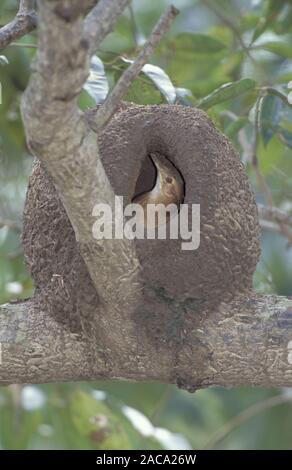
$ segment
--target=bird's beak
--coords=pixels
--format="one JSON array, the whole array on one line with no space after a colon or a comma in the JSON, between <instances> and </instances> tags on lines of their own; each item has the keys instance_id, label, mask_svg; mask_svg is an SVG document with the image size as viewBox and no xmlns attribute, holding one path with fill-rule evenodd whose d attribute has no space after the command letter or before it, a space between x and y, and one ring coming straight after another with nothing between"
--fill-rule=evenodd
<instances>
[{"instance_id":1,"label":"bird's beak","mask_svg":"<svg viewBox=\"0 0 292 470\"><path fill-rule=\"evenodd\" d=\"M160 161L158 157L154 154L150 154L151 159L155 165L157 169L158 168L160 167Z\"/></svg>"},{"instance_id":2,"label":"bird's beak","mask_svg":"<svg viewBox=\"0 0 292 470\"><path fill-rule=\"evenodd\" d=\"M161 181L164 179L162 178L166 176L169 174L169 170L168 168L163 161L161 156L154 154L150 154L150 156L156 168L159 179Z\"/></svg>"}]
</instances>

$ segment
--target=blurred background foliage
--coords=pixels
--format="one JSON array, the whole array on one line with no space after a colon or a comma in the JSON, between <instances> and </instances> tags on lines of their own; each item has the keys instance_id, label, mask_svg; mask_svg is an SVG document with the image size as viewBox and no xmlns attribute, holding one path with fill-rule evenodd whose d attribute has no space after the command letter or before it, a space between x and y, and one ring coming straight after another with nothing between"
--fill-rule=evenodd
<instances>
[{"instance_id":1,"label":"blurred background foliage","mask_svg":"<svg viewBox=\"0 0 292 470\"><path fill-rule=\"evenodd\" d=\"M258 202L267 204L272 198L273 204L291 214L292 174L291 154L292 140L292 110L287 101L288 84L292 77L292 0L173 0L181 13L149 64L129 90L126 99L144 104L174 102L189 106L198 105L207 111L220 129L231 139L248 171ZM292 449L292 390L239 389L235 390L212 389L199 391L194 395L164 384L140 384L117 382L12 386L0 388L0 448L7 449L100 449L185 449L196 448L245 449ZM29 78L31 63L36 50L36 34L32 33L0 52L0 78L2 93L0 109L0 303L32 296L33 286L24 264L20 240L21 217L32 160L26 147L19 107L20 100ZM93 63L88 82L80 97L80 105L82 109L101 101L144 42L158 18L170 2L166 0L134 0L132 7L120 18L116 31L106 38ZM264 293L292 295L292 255L284 236L271 227L263 231L261 260L254 278L255 289ZM14 0L0 0L0 24L4 25L15 16L18 2Z\"/></svg>"}]
</instances>

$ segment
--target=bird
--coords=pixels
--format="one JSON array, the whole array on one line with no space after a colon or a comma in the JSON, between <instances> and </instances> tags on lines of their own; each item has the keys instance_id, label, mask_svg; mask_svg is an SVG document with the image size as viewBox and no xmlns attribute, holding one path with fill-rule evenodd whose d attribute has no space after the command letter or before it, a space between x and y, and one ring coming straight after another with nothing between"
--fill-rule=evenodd
<instances>
[{"instance_id":1,"label":"bird","mask_svg":"<svg viewBox=\"0 0 292 470\"><path fill-rule=\"evenodd\" d=\"M156 169L156 178L154 186L151 190L138 195L133 198L132 203L139 204L142 206L144 213L144 228L153 228L159 226L159 217L155 217L155 222L147 221L147 204L162 204L166 206L170 204L175 204L178 208L182 202L184 197L184 181L182 176L178 169L174 166L170 160L163 155L157 152L156 152L149 155ZM169 219L169 213L167 213L168 221Z\"/></svg>"}]
</instances>

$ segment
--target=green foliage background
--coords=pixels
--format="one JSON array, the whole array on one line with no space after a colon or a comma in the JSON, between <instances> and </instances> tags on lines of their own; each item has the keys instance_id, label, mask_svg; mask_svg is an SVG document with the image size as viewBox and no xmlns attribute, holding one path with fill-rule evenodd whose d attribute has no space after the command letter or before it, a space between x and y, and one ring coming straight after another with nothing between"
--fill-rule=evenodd
<instances>
[{"instance_id":1,"label":"green foliage background","mask_svg":"<svg viewBox=\"0 0 292 470\"><path fill-rule=\"evenodd\" d=\"M176 102L189 106L198 105L205 109L221 130L231 138L245 164L259 202L265 202L250 160L250 146L257 131L257 154L260 168L277 206L291 213L292 175L291 155L292 139L292 112L286 98L288 93L287 84L292 78L292 0L250 0L173 0L181 13L150 62L160 67L156 80L142 73L133 85L125 98L142 104L167 102L171 87L175 87ZM92 449L220 448L225 449L292 449L292 390L229 389L202 390L193 395L163 384L140 384L116 382L99 382L88 384L58 384L34 386L13 386L0 388L0 448L7 449ZM24 266L19 234L25 192L32 161L26 147L19 107L20 98L29 78L31 62L35 53L36 36L34 32L18 41L27 46L11 45L0 53L0 78L3 102L0 106L0 220L12 221L0 229L0 303L30 296L34 287ZM120 20L117 29L104 42L98 54L104 65L106 77L111 88L127 64L123 58L135 58L138 50L169 1L135 0L131 11L127 11ZM292 255L285 238L277 233L263 231L263 252L254 280L255 287L259 292L292 295ZM17 12L17 2L13 0L0 0L0 24L5 25ZM80 96L80 105L83 109L94 103L85 90ZM96 96L105 89L101 83ZM163 70L169 76L169 83L163 74Z\"/></svg>"}]
</instances>

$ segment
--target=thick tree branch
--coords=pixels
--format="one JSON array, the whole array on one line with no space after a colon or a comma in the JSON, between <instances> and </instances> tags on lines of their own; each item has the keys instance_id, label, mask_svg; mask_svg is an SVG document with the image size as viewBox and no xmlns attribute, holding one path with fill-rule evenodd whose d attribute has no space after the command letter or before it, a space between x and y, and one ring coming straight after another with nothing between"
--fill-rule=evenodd
<instances>
[{"instance_id":1,"label":"thick tree branch","mask_svg":"<svg viewBox=\"0 0 292 470\"><path fill-rule=\"evenodd\" d=\"M120 12L127 3L115 1L107 2L101 1L85 21L92 34L90 38L91 44L84 37L84 22L81 16L87 5L83 2L60 0L56 1L43 0L38 2L39 24L39 43L34 70L23 99L22 110L28 143L32 151L41 161L51 176L74 229L77 242L101 302L100 329L109 340L108 347L114 349L119 345L121 354L124 348L124 355L137 347L136 327L133 317L142 294L142 288L140 280L140 266L133 242L128 240L94 240L92 233L94 220L92 214L94 206L99 203L106 203L114 213L115 196L100 160L98 151L97 136L90 129L85 118L78 108L77 99L88 74L93 41L95 45L112 26L118 17L113 10L111 19L109 7L119 6ZM146 59L161 38L166 28L177 13L172 7L167 14L161 19L139 63ZM100 29L99 18L103 18L105 22L104 29ZM94 27L94 20L99 23Z\"/></svg>"},{"instance_id":2,"label":"thick tree branch","mask_svg":"<svg viewBox=\"0 0 292 470\"><path fill-rule=\"evenodd\" d=\"M50 317L47 312L43 312L30 301L4 305L0 307L0 334L1 350L0 383L4 384L107 379L119 378L125 380L146 381L157 381L175 384L177 376L179 385L190 390L212 386L276 386L292 386L292 298L252 295L238 298L227 304L221 303L212 316L205 318L198 329L189 332L189 336L185 338L180 351L180 362L174 366L171 360L166 360L165 351L150 346L142 362L134 350L129 358L129 365L118 371L114 364L107 362L105 352L96 342L96 336L91 339L78 334L72 334ZM168 352L170 359L173 353L173 344L169 341ZM103 341L108 342L109 338L105 337ZM120 351L115 351L117 358Z\"/></svg>"},{"instance_id":3,"label":"thick tree branch","mask_svg":"<svg viewBox=\"0 0 292 470\"><path fill-rule=\"evenodd\" d=\"M153 30L149 38L143 47L137 58L127 69L122 75L112 91L98 111L96 115L96 123L98 130L106 124L118 107L123 96L149 59L155 49L179 12L174 6L170 6L160 18Z\"/></svg>"},{"instance_id":4,"label":"thick tree branch","mask_svg":"<svg viewBox=\"0 0 292 470\"><path fill-rule=\"evenodd\" d=\"M204 319L196 332L190 334L189 344L196 340L197 344L201 343L200 350L200 363L202 367L198 366L197 373L198 377L194 383L201 382L201 386L228 386L233 387L246 386L279 386L292 383L292 299L278 296L260 295L253 293L225 304L219 305L215 313ZM190 355L186 353L186 358Z\"/></svg>"},{"instance_id":5,"label":"thick tree branch","mask_svg":"<svg viewBox=\"0 0 292 470\"><path fill-rule=\"evenodd\" d=\"M0 49L7 47L11 42L19 38L32 31L36 26L36 16L34 8L35 0L20 0L19 10L14 20L0 29Z\"/></svg>"},{"instance_id":6,"label":"thick tree branch","mask_svg":"<svg viewBox=\"0 0 292 470\"><path fill-rule=\"evenodd\" d=\"M75 367L78 376L88 380L95 369L95 376L99 376L99 368L98 361L91 355L94 350L87 338L64 331L63 325L55 322L46 313L36 310L31 301L18 303L8 304L0 307L0 334L1 350L0 383L4 384L32 382L38 383L62 380L70 380L73 376ZM100 377L104 371L100 367Z\"/></svg>"},{"instance_id":7,"label":"thick tree branch","mask_svg":"<svg viewBox=\"0 0 292 470\"><path fill-rule=\"evenodd\" d=\"M33 153L40 159L52 178L74 229L77 241L90 275L99 295L105 313L101 317L100 328L111 332L109 346L120 341L120 331L112 326L122 324L125 349L132 347L135 329L131 315L139 302L141 289L140 280L140 267L133 242L126 240L94 240L92 233L93 220L92 211L96 204L105 203L113 210L115 201L115 196L100 160L96 134L91 131L86 120L77 105L77 98L88 75L91 50L88 43L84 38L84 22L81 15L86 7L84 3L63 0L55 1L43 0L38 2L39 24L39 44L34 69L27 89L23 97L22 110L28 144ZM164 31L156 31L147 50L153 49L165 30L164 23L168 25L175 15L177 10L172 9L160 24ZM109 17L108 4L115 6L117 2L102 2L98 4L100 18L107 18L108 24L107 28L113 24ZM95 13L90 18L90 25L93 25ZM147 52L143 57L148 58Z\"/></svg>"}]
</instances>

